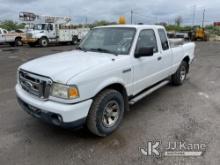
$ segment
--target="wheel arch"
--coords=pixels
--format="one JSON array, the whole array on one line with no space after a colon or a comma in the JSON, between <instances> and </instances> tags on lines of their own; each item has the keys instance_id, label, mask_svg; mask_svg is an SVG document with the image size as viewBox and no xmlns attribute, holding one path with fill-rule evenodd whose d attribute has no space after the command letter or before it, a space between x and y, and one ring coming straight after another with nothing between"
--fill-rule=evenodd
<instances>
[{"instance_id":1,"label":"wheel arch","mask_svg":"<svg viewBox=\"0 0 220 165\"><path fill-rule=\"evenodd\" d=\"M186 55L183 59L182 61L185 61L187 64L187 74L189 71L190 58L189 55Z\"/></svg>"},{"instance_id":2,"label":"wheel arch","mask_svg":"<svg viewBox=\"0 0 220 165\"><path fill-rule=\"evenodd\" d=\"M98 91L95 96L95 98L98 94L107 89L113 89L121 93L124 99L125 110L128 111L129 109L128 99L128 95L127 91L125 87L122 83L116 82L114 83L112 83L105 86Z\"/></svg>"}]
</instances>

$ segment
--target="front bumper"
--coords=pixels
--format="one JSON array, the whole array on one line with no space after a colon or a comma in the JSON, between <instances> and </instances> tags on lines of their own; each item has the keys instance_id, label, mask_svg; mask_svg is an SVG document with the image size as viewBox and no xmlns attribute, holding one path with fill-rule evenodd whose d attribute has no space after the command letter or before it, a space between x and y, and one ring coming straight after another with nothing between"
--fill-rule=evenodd
<instances>
[{"instance_id":1,"label":"front bumper","mask_svg":"<svg viewBox=\"0 0 220 165\"><path fill-rule=\"evenodd\" d=\"M54 102L49 100L47 101L36 98L28 93L22 89L20 85L17 84L15 88L16 88L16 90L18 101L22 108L27 112L33 116L55 125L66 127L74 127L83 124L88 114L90 107L92 103L92 99L78 103L74 104L65 104Z\"/></svg>"},{"instance_id":2,"label":"front bumper","mask_svg":"<svg viewBox=\"0 0 220 165\"><path fill-rule=\"evenodd\" d=\"M25 38L21 40L23 41L22 42L26 44L30 43L34 43L37 42L38 39L34 38Z\"/></svg>"}]
</instances>

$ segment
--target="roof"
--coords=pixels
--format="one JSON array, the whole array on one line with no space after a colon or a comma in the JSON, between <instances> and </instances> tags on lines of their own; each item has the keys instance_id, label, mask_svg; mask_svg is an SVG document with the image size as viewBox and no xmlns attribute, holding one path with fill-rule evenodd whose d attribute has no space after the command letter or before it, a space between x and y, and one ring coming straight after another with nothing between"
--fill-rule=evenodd
<instances>
[{"instance_id":1,"label":"roof","mask_svg":"<svg viewBox=\"0 0 220 165\"><path fill-rule=\"evenodd\" d=\"M110 25L104 26L94 27L97 28L104 28L113 27L128 28L144 29L146 28L146 29L150 28L154 29L154 28L158 29L159 28L165 28L163 26L157 25L131 25L128 24L124 25Z\"/></svg>"}]
</instances>

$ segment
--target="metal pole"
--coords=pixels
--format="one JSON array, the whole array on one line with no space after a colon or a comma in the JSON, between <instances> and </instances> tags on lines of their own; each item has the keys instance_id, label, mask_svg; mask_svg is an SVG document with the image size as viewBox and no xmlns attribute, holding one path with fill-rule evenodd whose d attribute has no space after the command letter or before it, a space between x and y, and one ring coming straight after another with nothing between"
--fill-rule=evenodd
<instances>
[{"instance_id":1,"label":"metal pole","mask_svg":"<svg viewBox=\"0 0 220 165\"><path fill-rule=\"evenodd\" d=\"M131 10L131 24L133 24L133 10Z\"/></svg>"}]
</instances>

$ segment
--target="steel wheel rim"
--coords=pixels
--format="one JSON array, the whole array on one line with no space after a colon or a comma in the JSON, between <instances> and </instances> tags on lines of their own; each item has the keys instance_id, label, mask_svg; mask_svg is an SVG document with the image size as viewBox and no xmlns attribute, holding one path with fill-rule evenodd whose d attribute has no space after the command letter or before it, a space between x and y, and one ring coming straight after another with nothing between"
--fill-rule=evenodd
<instances>
[{"instance_id":1,"label":"steel wheel rim","mask_svg":"<svg viewBox=\"0 0 220 165\"><path fill-rule=\"evenodd\" d=\"M103 125L108 128L114 126L117 121L118 121L119 117L120 109L119 104L115 101L113 100L109 102L108 103L105 107L103 114L102 121Z\"/></svg>"},{"instance_id":2,"label":"steel wheel rim","mask_svg":"<svg viewBox=\"0 0 220 165\"><path fill-rule=\"evenodd\" d=\"M180 77L181 81L184 81L186 77L186 68L183 66L182 65L180 72Z\"/></svg>"},{"instance_id":3,"label":"steel wheel rim","mask_svg":"<svg viewBox=\"0 0 220 165\"><path fill-rule=\"evenodd\" d=\"M47 45L47 41L45 40L43 40L42 43L43 46L46 46Z\"/></svg>"}]
</instances>

